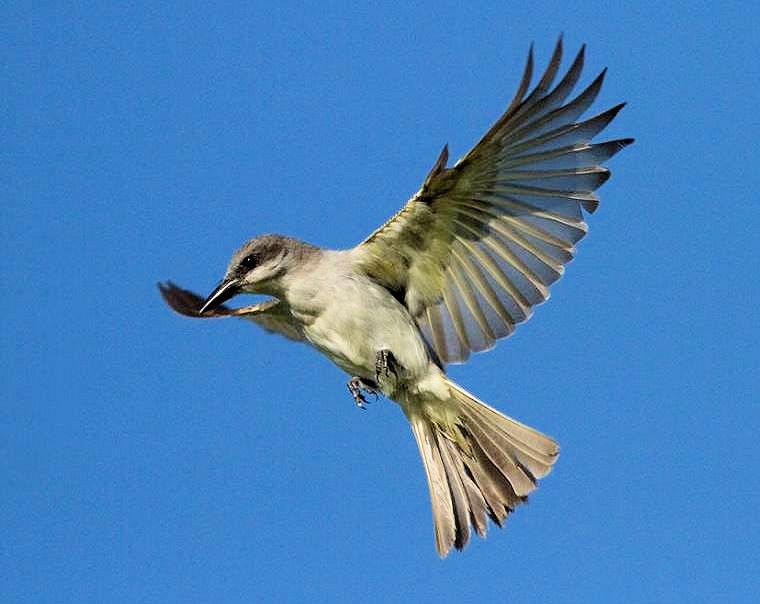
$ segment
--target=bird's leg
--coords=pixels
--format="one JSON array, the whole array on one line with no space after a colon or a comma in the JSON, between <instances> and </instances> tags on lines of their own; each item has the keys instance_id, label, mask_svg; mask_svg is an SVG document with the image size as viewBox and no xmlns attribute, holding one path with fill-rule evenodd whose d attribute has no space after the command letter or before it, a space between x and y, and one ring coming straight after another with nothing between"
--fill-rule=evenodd
<instances>
[{"instance_id":1,"label":"bird's leg","mask_svg":"<svg viewBox=\"0 0 760 604\"><path fill-rule=\"evenodd\" d=\"M390 392L394 391L400 376L400 371L402 368L391 351L386 349L383 349L377 352L375 368L376 381L383 392Z\"/></svg>"},{"instance_id":2,"label":"bird's leg","mask_svg":"<svg viewBox=\"0 0 760 604\"><path fill-rule=\"evenodd\" d=\"M362 409L366 410L365 404L369 403L369 402L364 395L364 392L374 395L376 401L377 397L377 385L359 377L353 377L348 381L347 386L357 406Z\"/></svg>"}]
</instances>

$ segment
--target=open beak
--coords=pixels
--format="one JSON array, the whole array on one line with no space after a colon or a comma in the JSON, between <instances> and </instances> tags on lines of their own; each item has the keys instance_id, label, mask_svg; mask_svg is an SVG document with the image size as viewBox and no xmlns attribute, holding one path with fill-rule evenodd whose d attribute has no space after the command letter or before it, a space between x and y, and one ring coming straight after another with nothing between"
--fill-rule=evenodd
<instances>
[{"instance_id":1,"label":"open beak","mask_svg":"<svg viewBox=\"0 0 760 604\"><path fill-rule=\"evenodd\" d=\"M201 315L208 311L218 308L222 304L237 294L240 290L239 279L235 278L224 280L212 291L203 304L198 312Z\"/></svg>"}]
</instances>

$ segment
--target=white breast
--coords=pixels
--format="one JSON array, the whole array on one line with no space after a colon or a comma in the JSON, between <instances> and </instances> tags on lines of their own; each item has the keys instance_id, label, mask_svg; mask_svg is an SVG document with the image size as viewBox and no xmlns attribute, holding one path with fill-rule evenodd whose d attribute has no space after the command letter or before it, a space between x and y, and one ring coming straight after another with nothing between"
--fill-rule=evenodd
<instances>
[{"instance_id":1,"label":"white breast","mask_svg":"<svg viewBox=\"0 0 760 604\"><path fill-rule=\"evenodd\" d=\"M304 332L309 342L349 374L374 380L375 364L378 351L385 349L390 350L412 379L426 375L429 369L430 359L425 343L409 312L386 290L364 276L352 274L349 270L338 270L344 266L328 257L328 264L320 270L311 271L308 279L301 278L289 293L288 301L296 317L304 323Z\"/></svg>"}]
</instances>

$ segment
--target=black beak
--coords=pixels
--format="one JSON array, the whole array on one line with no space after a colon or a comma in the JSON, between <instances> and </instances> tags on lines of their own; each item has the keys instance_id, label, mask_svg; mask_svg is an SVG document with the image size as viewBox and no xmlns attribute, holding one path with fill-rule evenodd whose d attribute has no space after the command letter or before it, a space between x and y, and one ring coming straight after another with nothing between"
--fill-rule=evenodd
<instances>
[{"instance_id":1,"label":"black beak","mask_svg":"<svg viewBox=\"0 0 760 604\"><path fill-rule=\"evenodd\" d=\"M224 280L215 288L205 301L198 312L201 315L208 311L218 308L222 304L236 295L240 290L239 283L239 279L234 278Z\"/></svg>"}]
</instances>

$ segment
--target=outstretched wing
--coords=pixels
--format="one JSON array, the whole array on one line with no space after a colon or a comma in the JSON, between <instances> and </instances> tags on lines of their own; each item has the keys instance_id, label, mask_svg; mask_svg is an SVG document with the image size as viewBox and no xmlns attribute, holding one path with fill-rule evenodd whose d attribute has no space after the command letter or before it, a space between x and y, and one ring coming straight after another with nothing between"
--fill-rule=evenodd
<instances>
[{"instance_id":1,"label":"outstretched wing","mask_svg":"<svg viewBox=\"0 0 760 604\"><path fill-rule=\"evenodd\" d=\"M526 95L532 77L533 57L531 48L520 86L510 105L479 143L452 168L446 168L448 153L446 146L418 193L399 212L355 249L358 267L404 302L442 362L463 362L471 352L492 348L496 339L510 335L516 325L528 319L534 306L549 298L549 286L563 274L565 264L573 258L576 244L588 231L581 209L594 213L599 201L593 192L611 176L608 169L600 165L634 140L622 139L599 143L590 141L610 123L624 103L583 121L577 121L594 101L601 87L606 69L578 95L566 102L579 78L584 62L585 44L560 82L552 87L562 56L561 37L545 72L531 92Z\"/></svg>"},{"instance_id":2,"label":"outstretched wing","mask_svg":"<svg viewBox=\"0 0 760 604\"><path fill-rule=\"evenodd\" d=\"M174 311L185 316L196 318L240 317L253 321L266 330L270 332L279 334L296 341L303 341L303 335L298 325L293 322L283 303L276 299L272 299L256 304L236 309L222 305L201 315L198 312L205 300L193 292L181 288L170 281L158 284L163 299Z\"/></svg>"}]
</instances>

